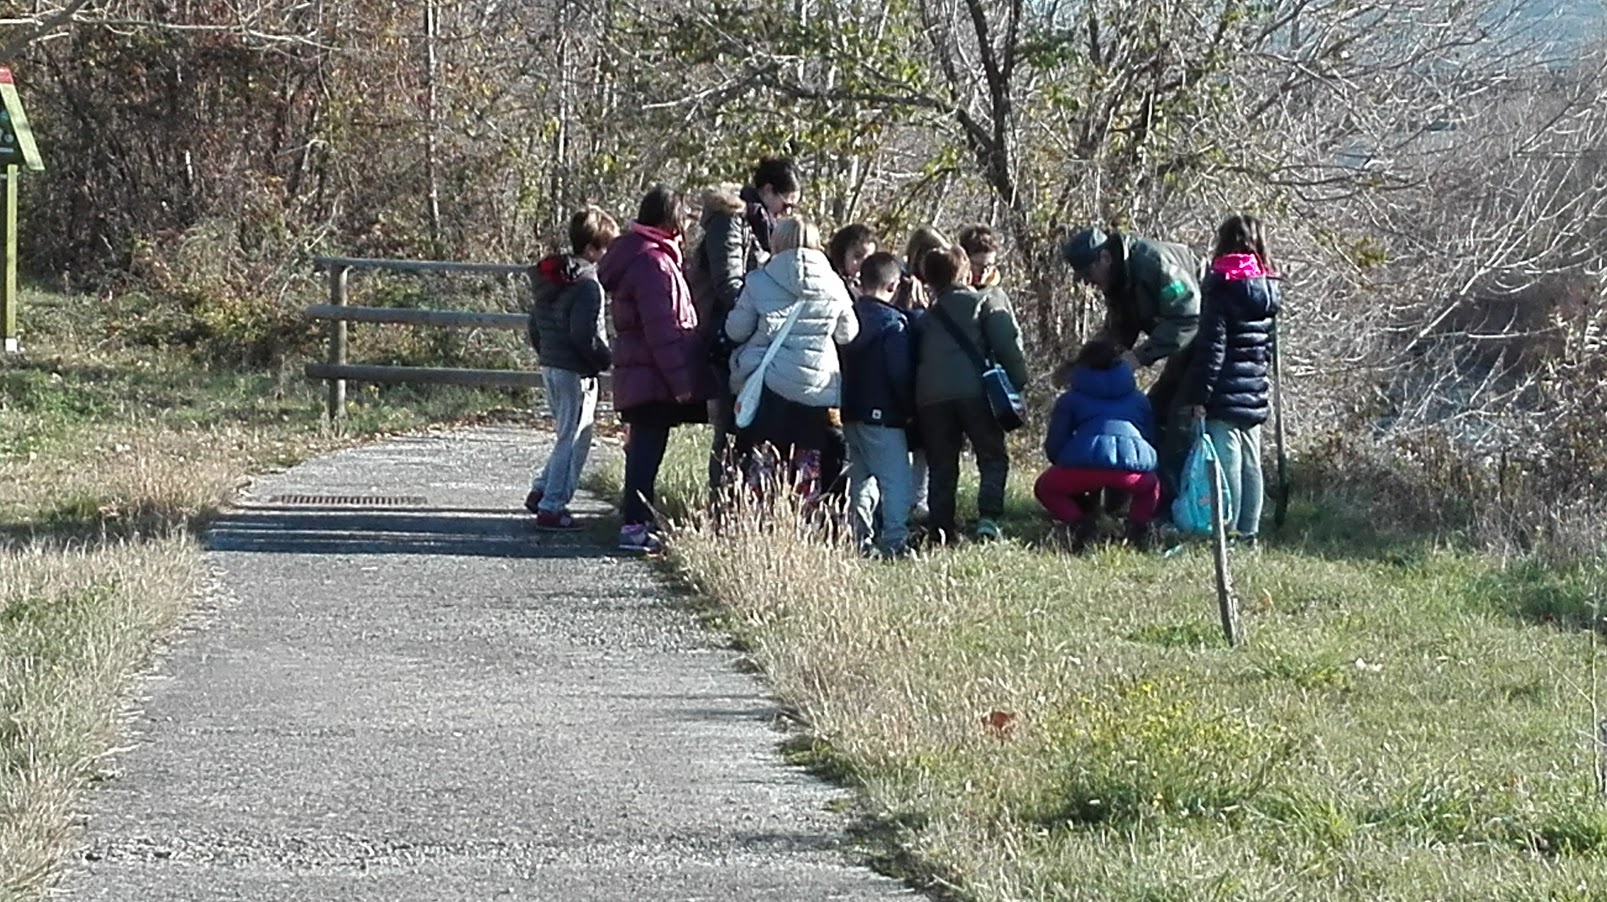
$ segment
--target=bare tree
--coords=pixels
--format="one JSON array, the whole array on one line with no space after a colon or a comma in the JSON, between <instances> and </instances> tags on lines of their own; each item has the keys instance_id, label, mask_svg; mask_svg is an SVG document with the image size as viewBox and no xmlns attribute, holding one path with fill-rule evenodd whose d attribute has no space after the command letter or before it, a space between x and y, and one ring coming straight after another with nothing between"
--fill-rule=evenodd
<instances>
[{"instance_id":1,"label":"bare tree","mask_svg":"<svg viewBox=\"0 0 1607 902\"><path fill-rule=\"evenodd\" d=\"M0 41L0 65L12 60L28 45L38 40L48 37L69 26L76 15L88 6L92 0L69 0L64 4L36 8L31 15L9 19L0 19L0 27L7 29L4 39Z\"/></svg>"}]
</instances>

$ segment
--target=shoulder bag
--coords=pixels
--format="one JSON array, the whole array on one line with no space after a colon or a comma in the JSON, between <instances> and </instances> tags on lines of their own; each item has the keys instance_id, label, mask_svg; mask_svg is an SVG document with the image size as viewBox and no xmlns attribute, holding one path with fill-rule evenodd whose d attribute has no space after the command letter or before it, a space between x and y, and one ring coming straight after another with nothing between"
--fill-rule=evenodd
<instances>
[{"instance_id":1,"label":"shoulder bag","mask_svg":"<svg viewBox=\"0 0 1607 902\"><path fill-rule=\"evenodd\" d=\"M773 337L757 368L746 380L735 400L734 409L735 425L740 429L748 428L754 422L762 393L765 373L802 311L805 302L801 299L796 300L781 327Z\"/></svg>"},{"instance_id":2,"label":"shoulder bag","mask_svg":"<svg viewBox=\"0 0 1607 902\"><path fill-rule=\"evenodd\" d=\"M934 304L929 311L941 324L966 355L970 358L982 381L986 400L993 415L1005 432L1012 431L1024 425L1026 417L1025 403L1019 391L1012 383L1008 375L1002 367L987 360L973 342L968 338L941 304Z\"/></svg>"}]
</instances>

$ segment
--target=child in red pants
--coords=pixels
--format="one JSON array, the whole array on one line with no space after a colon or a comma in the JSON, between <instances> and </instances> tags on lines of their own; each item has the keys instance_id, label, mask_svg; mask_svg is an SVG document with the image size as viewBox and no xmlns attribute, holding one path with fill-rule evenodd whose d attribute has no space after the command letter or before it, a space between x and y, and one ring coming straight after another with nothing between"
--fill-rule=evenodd
<instances>
[{"instance_id":1,"label":"child in red pants","mask_svg":"<svg viewBox=\"0 0 1607 902\"><path fill-rule=\"evenodd\" d=\"M1120 346L1106 338L1086 343L1072 364L1067 390L1055 403L1045 443L1045 453L1052 465L1039 477L1034 488L1037 499L1054 519L1072 526L1072 549L1081 552L1096 535L1097 501L1102 490L1115 490L1132 496L1126 538L1135 547L1147 548L1153 541L1153 522L1160 495L1152 411L1146 396L1138 390L1132 368L1122 359Z\"/></svg>"}]
</instances>

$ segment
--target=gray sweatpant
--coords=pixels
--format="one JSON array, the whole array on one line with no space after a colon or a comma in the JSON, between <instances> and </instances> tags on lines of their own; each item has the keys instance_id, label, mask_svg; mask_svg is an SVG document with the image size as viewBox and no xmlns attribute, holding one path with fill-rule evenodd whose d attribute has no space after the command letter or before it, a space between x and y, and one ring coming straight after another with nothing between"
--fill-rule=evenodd
<instances>
[{"instance_id":1,"label":"gray sweatpant","mask_svg":"<svg viewBox=\"0 0 1607 902\"><path fill-rule=\"evenodd\" d=\"M532 488L542 490L544 494L539 506L540 510L557 513L566 509L576 492L591 447L599 380L570 370L544 366L542 370L546 402L553 418L556 432L552 449L544 467L532 483Z\"/></svg>"},{"instance_id":2,"label":"gray sweatpant","mask_svg":"<svg viewBox=\"0 0 1607 902\"><path fill-rule=\"evenodd\" d=\"M880 502L880 546L885 550L895 550L903 547L908 541L908 520L913 494L912 474L907 435L903 428L893 428L850 421L842 426L849 454L848 477L852 522L856 544L863 548L871 546L877 533L875 511Z\"/></svg>"}]
</instances>

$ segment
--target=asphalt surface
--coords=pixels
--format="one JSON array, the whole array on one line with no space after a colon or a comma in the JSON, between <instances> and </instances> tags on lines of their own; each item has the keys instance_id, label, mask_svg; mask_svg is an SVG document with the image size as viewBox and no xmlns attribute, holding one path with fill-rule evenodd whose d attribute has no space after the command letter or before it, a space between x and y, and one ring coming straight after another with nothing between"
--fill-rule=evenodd
<instances>
[{"instance_id":1,"label":"asphalt surface","mask_svg":"<svg viewBox=\"0 0 1607 902\"><path fill-rule=\"evenodd\" d=\"M915 898L905 887L859 866L842 817L828 809L844 793L781 763L774 704L752 676L668 594L649 566L585 535L534 532L519 505L542 438L523 429L480 429L394 441L336 453L259 480L209 537L218 595L168 653L144 688L129 747L112 761L112 776L88 795L80 853L68 869L60 894L75 900L714 900L871 900ZM290 495L393 496L389 506L274 501ZM577 514L606 515L606 505L577 503Z\"/></svg>"}]
</instances>

